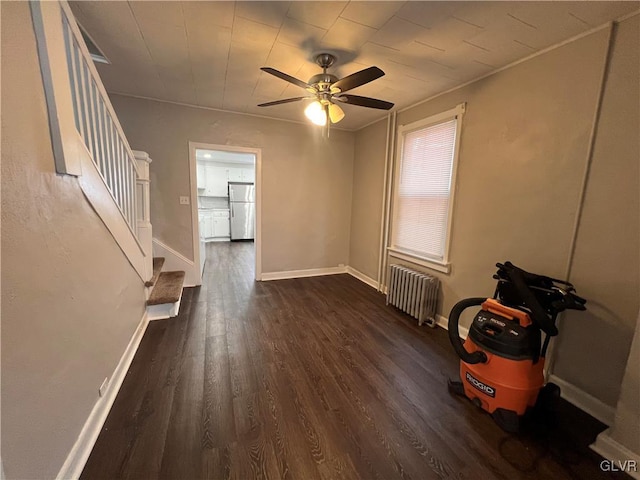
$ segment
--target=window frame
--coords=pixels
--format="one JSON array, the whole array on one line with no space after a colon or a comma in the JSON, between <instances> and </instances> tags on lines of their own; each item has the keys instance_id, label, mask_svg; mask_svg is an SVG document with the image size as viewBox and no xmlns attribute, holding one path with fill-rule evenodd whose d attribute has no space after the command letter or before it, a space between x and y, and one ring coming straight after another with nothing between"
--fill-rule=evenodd
<instances>
[{"instance_id":1,"label":"window frame","mask_svg":"<svg viewBox=\"0 0 640 480\"><path fill-rule=\"evenodd\" d=\"M454 108L405 125L401 125L398 129L393 185L393 205L391 221L391 245L387 248L388 254L392 257L407 261L444 273L449 273L451 266L449 255L450 250L453 214L455 199L455 193L457 189L457 170L459 158L462 121L466 108L466 103L461 103ZM456 134L451 171L449 203L448 208L446 233L443 258L439 259L425 255L397 246L394 242L397 225L397 218L399 185L405 139L407 134L433 126L433 125L456 119Z\"/></svg>"}]
</instances>

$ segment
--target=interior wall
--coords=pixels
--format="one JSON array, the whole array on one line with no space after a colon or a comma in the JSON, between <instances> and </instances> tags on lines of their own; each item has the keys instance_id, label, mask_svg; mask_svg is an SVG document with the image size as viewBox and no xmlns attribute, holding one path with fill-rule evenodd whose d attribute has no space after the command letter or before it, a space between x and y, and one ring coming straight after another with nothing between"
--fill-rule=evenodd
<instances>
[{"instance_id":1,"label":"interior wall","mask_svg":"<svg viewBox=\"0 0 640 480\"><path fill-rule=\"evenodd\" d=\"M151 219L155 237L188 258L193 259L191 212L190 206L179 205L179 196L190 195L188 141L257 148L262 149L262 273L330 267L348 264L354 146L354 133L332 129L329 140L322 138L320 129L313 126L122 96L112 94L112 102L125 132L133 148L147 151L153 159L150 169L151 183Z\"/></svg>"},{"instance_id":2,"label":"interior wall","mask_svg":"<svg viewBox=\"0 0 640 480\"><path fill-rule=\"evenodd\" d=\"M354 175L351 217L351 225L349 265L353 268L373 279L377 280L378 266L380 255L380 241L381 215L383 198L385 157L385 141L387 134L387 123L385 119L357 132L355 136Z\"/></svg>"},{"instance_id":3,"label":"interior wall","mask_svg":"<svg viewBox=\"0 0 640 480\"><path fill-rule=\"evenodd\" d=\"M638 135L640 128L640 27L640 15L619 24L616 29L593 154L573 263L571 280L589 301L586 312L567 312L562 321L562 328L556 347L555 374L611 406L616 405L634 332L640 301L640 146ZM584 375L587 364L591 375Z\"/></svg>"},{"instance_id":4,"label":"interior wall","mask_svg":"<svg viewBox=\"0 0 640 480\"><path fill-rule=\"evenodd\" d=\"M605 444L609 444L608 437L620 446L633 453L636 458L640 457L640 334L640 312L639 312L622 383L616 410L614 422L610 429L600 433L593 448L597 451Z\"/></svg>"},{"instance_id":5,"label":"interior wall","mask_svg":"<svg viewBox=\"0 0 640 480\"><path fill-rule=\"evenodd\" d=\"M496 262L509 260L527 270L562 278L566 273L579 200L603 62L608 43L608 31L601 30L397 114L398 126L416 121L452 108L466 101L466 113L463 120L450 249L451 273L430 272L442 280L442 296L438 313L446 317L454 304L462 298L492 294L496 284L492 278ZM630 211L610 223L626 234L617 235L616 244L624 244L624 253L638 248L637 235L633 234L640 216L637 207L637 119L634 127L633 118L603 115L602 122L611 133L621 126L624 133L614 152L624 151L623 159L614 160L616 168L621 168L615 177L593 174L589 188L597 190L592 203L605 202L587 215L597 223L599 216L619 216L623 208ZM579 292L625 315L638 307L638 273L633 266L628 275L615 276L614 271L625 269L629 261L637 263L637 255L605 255L612 264L602 270L595 262L583 275L576 261L574 281ZM625 366L609 355L597 369L598 378L592 378L590 371L593 361L577 365L570 380L605 402L611 402L615 391L606 393L599 387L588 389L586 385L610 386L607 377L615 370L614 378L621 378ZM356 133L356 142L369 141L367 151L356 149L355 166L366 161L379 170L384 164L385 137L374 134L376 124ZM595 328L593 334L576 335L574 330L562 335L563 348L586 355L601 329L585 314L576 318L584 330ZM367 205L381 205L381 189L368 187L371 171L365 177L355 168L353 212ZM626 85L612 86L621 103L626 101L637 117L638 100L632 92L626 100ZM589 241L591 234L585 226L578 241L586 244L584 258L604 245L598 240ZM366 240L355 227L352 232L352 251L367 248ZM367 229L379 226L380 208L369 216ZM372 268L376 261L371 253L362 263ZM628 287L621 290L614 286L635 276ZM599 289L606 281L611 284L604 299ZM628 353L628 345L618 344L621 358ZM617 185L616 178L630 173L630 178ZM604 238L613 231L606 228L596 238ZM616 195L608 196L607 191L620 188ZM461 324L468 325L472 316L467 316ZM629 166L630 159L635 159L635 169ZM615 305L626 304L623 311ZM632 197L627 203L619 199ZM634 224L623 228L626 221Z\"/></svg>"},{"instance_id":6,"label":"interior wall","mask_svg":"<svg viewBox=\"0 0 640 480\"><path fill-rule=\"evenodd\" d=\"M56 175L44 94L28 2L1 2L2 106L1 130L2 144L2 287L1 390L2 416L1 448L4 471L8 479L40 479L56 477L98 398L98 390L105 377L111 376L144 313L144 288L142 282L85 198L75 177Z\"/></svg>"}]
</instances>

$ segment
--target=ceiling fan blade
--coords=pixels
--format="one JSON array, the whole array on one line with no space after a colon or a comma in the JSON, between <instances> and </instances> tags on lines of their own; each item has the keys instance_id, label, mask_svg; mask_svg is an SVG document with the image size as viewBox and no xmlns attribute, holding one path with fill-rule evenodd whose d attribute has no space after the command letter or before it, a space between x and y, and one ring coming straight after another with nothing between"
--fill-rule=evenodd
<instances>
[{"instance_id":1,"label":"ceiling fan blade","mask_svg":"<svg viewBox=\"0 0 640 480\"><path fill-rule=\"evenodd\" d=\"M386 110L390 110L394 105L394 103L372 98L346 94L345 95L335 96L332 98L335 100L339 100L349 104L371 108Z\"/></svg>"},{"instance_id":2,"label":"ceiling fan blade","mask_svg":"<svg viewBox=\"0 0 640 480\"><path fill-rule=\"evenodd\" d=\"M260 107L266 107L276 105L289 103L299 101L309 97L294 97L296 98L291 98L273 101L271 102L263 103L256 106Z\"/></svg>"},{"instance_id":3,"label":"ceiling fan blade","mask_svg":"<svg viewBox=\"0 0 640 480\"><path fill-rule=\"evenodd\" d=\"M352 89L370 82L385 75L385 73L378 67L373 66L357 72L341 79L331 85L332 92L334 91L345 92Z\"/></svg>"},{"instance_id":4,"label":"ceiling fan blade","mask_svg":"<svg viewBox=\"0 0 640 480\"><path fill-rule=\"evenodd\" d=\"M344 112L339 105L331 103L328 107L328 112L331 123L337 123L341 121L344 117L345 116Z\"/></svg>"},{"instance_id":5,"label":"ceiling fan blade","mask_svg":"<svg viewBox=\"0 0 640 480\"><path fill-rule=\"evenodd\" d=\"M307 89L311 88L307 83L300 80L285 73L279 71L270 67L261 67L261 70L302 88Z\"/></svg>"}]
</instances>

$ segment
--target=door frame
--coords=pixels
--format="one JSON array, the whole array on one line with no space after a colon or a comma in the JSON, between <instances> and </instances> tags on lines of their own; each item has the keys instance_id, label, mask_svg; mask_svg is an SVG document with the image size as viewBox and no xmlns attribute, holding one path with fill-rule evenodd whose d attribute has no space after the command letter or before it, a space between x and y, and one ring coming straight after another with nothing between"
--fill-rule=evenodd
<instances>
[{"instance_id":1,"label":"door frame","mask_svg":"<svg viewBox=\"0 0 640 480\"><path fill-rule=\"evenodd\" d=\"M261 148L256 148L227 145L222 145L189 141L189 159L190 181L191 209L191 215L193 242L194 260L195 268L198 270L197 277L202 284L202 273L200 269L200 260L201 256L200 247L200 238L198 212L197 197L197 172L196 149L224 151L228 152L253 154L255 157L255 187L256 197L255 238L254 242L255 248L255 281L262 281L262 233L261 222L262 216L261 212L262 202L261 191L262 193L262 163Z\"/></svg>"}]
</instances>

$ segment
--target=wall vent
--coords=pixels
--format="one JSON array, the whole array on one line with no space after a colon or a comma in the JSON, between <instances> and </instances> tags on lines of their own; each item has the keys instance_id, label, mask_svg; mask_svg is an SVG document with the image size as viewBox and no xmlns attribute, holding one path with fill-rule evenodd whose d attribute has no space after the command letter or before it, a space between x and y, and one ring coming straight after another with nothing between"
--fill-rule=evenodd
<instances>
[{"instance_id":1,"label":"wall vent","mask_svg":"<svg viewBox=\"0 0 640 480\"><path fill-rule=\"evenodd\" d=\"M77 23L81 33L91 57L94 62L98 63L111 64L111 63L84 28L80 23Z\"/></svg>"}]
</instances>

